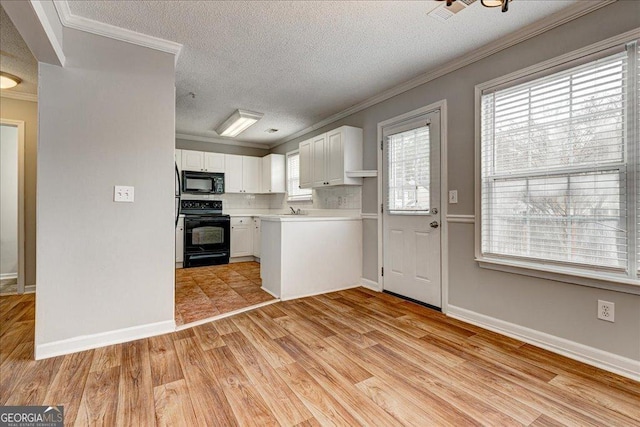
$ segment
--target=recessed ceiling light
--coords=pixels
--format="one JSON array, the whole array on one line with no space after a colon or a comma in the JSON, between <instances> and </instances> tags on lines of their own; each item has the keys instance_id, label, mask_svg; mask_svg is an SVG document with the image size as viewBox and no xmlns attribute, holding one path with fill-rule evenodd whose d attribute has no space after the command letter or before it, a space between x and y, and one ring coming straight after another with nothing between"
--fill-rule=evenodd
<instances>
[{"instance_id":1,"label":"recessed ceiling light","mask_svg":"<svg viewBox=\"0 0 640 427\"><path fill-rule=\"evenodd\" d=\"M254 112L245 110L237 110L215 130L220 136L235 137L257 122L261 118L263 117L263 113Z\"/></svg>"},{"instance_id":2,"label":"recessed ceiling light","mask_svg":"<svg viewBox=\"0 0 640 427\"><path fill-rule=\"evenodd\" d=\"M18 77L8 73L2 72L0 72L0 89L9 89L14 87L18 85L22 80Z\"/></svg>"}]
</instances>

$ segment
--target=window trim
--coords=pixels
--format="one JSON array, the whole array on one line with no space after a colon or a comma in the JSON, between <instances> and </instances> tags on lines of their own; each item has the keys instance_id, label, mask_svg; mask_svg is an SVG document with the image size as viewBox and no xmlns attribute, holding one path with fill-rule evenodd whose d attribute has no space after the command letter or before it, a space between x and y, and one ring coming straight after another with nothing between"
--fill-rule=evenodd
<instances>
[{"instance_id":1,"label":"window trim","mask_svg":"<svg viewBox=\"0 0 640 427\"><path fill-rule=\"evenodd\" d=\"M299 154L299 149L295 149L285 153L285 182L287 198L287 202L293 202L291 203L300 202L306 202L313 201L313 193L312 188L310 195L298 196L291 196L289 193L289 164L288 160L290 155Z\"/></svg>"},{"instance_id":2,"label":"window trim","mask_svg":"<svg viewBox=\"0 0 640 427\"><path fill-rule=\"evenodd\" d=\"M475 183L475 227L474 234L475 260L481 268L489 269L592 287L640 295L640 279L629 278L626 274L622 275L609 272L591 272L585 269L578 269L567 266L550 265L544 261L536 262L525 261L504 257L486 256L482 255L481 229L482 225L481 127L481 99L484 92L514 85L529 79L533 80L545 73L553 73L593 60L617 47L640 39L640 28L638 28L597 43L489 81L475 86L474 112L475 116L475 171L474 175Z\"/></svg>"}]
</instances>

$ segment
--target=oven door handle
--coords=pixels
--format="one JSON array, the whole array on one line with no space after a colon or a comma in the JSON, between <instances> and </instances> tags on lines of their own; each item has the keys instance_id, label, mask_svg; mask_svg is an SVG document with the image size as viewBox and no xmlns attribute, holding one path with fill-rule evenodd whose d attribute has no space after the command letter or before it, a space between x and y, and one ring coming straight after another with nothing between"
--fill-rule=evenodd
<instances>
[{"instance_id":1,"label":"oven door handle","mask_svg":"<svg viewBox=\"0 0 640 427\"><path fill-rule=\"evenodd\" d=\"M190 255L189 258L192 260L204 259L213 258L218 258L227 257L229 253L224 252L223 253L207 254L194 255Z\"/></svg>"}]
</instances>

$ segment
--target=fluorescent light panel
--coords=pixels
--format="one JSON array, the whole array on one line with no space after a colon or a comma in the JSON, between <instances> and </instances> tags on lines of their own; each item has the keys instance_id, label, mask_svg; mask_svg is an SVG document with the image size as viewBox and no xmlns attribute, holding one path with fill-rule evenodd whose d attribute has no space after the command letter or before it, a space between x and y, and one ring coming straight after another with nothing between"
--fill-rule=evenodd
<instances>
[{"instance_id":1,"label":"fluorescent light panel","mask_svg":"<svg viewBox=\"0 0 640 427\"><path fill-rule=\"evenodd\" d=\"M215 130L220 136L231 137L235 137L257 122L261 118L263 117L263 113L254 112L245 110L236 110L226 121Z\"/></svg>"}]
</instances>

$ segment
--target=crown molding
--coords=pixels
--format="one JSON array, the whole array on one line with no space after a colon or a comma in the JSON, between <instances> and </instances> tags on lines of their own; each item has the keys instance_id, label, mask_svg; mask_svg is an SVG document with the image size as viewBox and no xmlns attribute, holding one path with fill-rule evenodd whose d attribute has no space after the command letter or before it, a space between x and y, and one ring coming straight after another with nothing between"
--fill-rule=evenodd
<instances>
[{"instance_id":1,"label":"crown molding","mask_svg":"<svg viewBox=\"0 0 640 427\"><path fill-rule=\"evenodd\" d=\"M209 137L189 134L185 133L176 133L175 135L176 139L187 140L191 141L204 142L227 145L234 146L239 146L243 147L263 149L268 150L270 145L250 142L238 141L227 139L213 137Z\"/></svg>"},{"instance_id":2,"label":"crown molding","mask_svg":"<svg viewBox=\"0 0 640 427\"><path fill-rule=\"evenodd\" d=\"M140 33L94 20L72 14L69 7L67 0L54 0L54 5L63 26L129 43L172 54L175 56L176 64L183 45L175 42Z\"/></svg>"},{"instance_id":3,"label":"crown molding","mask_svg":"<svg viewBox=\"0 0 640 427\"><path fill-rule=\"evenodd\" d=\"M327 118L313 125L284 138L270 145L270 148L274 148L285 143L358 112L452 72L481 60L494 54L583 16L617 1L618 0L603 0L598 2L586 1L580 1L573 6L554 14L549 17L526 26L510 34L484 46L470 54L466 54L443 65L372 97Z\"/></svg>"},{"instance_id":4,"label":"crown molding","mask_svg":"<svg viewBox=\"0 0 640 427\"><path fill-rule=\"evenodd\" d=\"M0 98L5 98L26 101L33 102L37 102L39 97L35 94L16 92L9 92L6 90L2 90L0 93Z\"/></svg>"}]
</instances>

